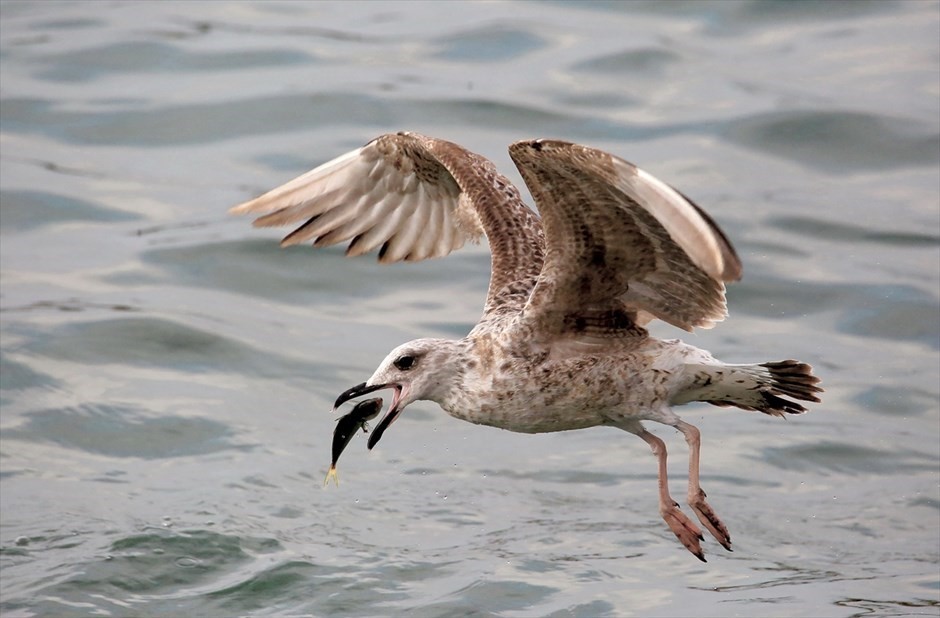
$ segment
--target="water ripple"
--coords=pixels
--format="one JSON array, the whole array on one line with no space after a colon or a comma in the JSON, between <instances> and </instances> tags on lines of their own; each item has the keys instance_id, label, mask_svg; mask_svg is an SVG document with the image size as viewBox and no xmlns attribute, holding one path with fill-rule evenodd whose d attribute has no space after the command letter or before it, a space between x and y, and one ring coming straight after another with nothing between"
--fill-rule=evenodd
<instances>
[{"instance_id":1,"label":"water ripple","mask_svg":"<svg viewBox=\"0 0 940 618\"><path fill-rule=\"evenodd\" d=\"M940 237L927 231L909 232L874 229L853 223L828 221L815 217L779 216L769 218L767 222L771 226L786 230L789 232L827 240L850 243L873 243L881 245L904 247L940 247Z\"/></svg>"},{"instance_id":2,"label":"water ripple","mask_svg":"<svg viewBox=\"0 0 940 618\"><path fill-rule=\"evenodd\" d=\"M423 127L432 123L447 124L455 117L470 125L487 126L489 130L506 129L511 136L534 135L582 135L583 139L626 140L646 139L685 132L701 133L715 131L711 122L646 125L623 123L600 117L580 117L537 105L483 98L431 99L386 98L357 93L332 92L259 97L210 103L167 105L154 109L134 109L80 112L60 109L43 99L7 98L0 109L0 120L8 132L44 135L75 144L160 147L202 144L259 134L293 133L335 127L337 118L342 118L343 124L373 127L375 132Z\"/></svg>"},{"instance_id":3,"label":"water ripple","mask_svg":"<svg viewBox=\"0 0 940 618\"><path fill-rule=\"evenodd\" d=\"M763 458L777 467L789 470L822 472L855 475L905 475L913 473L936 471L940 461L935 455L917 452L910 449L899 451L882 450L849 443L829 441L819 441L814 444L804 444L782 448L768 447L763 450Z\"/></svg>"},{"instance_id":4,"label":"water ripple","mask_svg":"<svg viewBox=\"0 0 940 618\"><path fill-rule=\"evenodd\" d=\"M31 230L39 227L70 222L119 222L140 220L139 216L132 213L109 209L73 197L49 192L25 190L21 191L0 191L0 201L3 205L3 216L0 222L0 230L7 232L19 232Z\"/></svg>"},{"instance_id":5,"label":"water ripple","mask_svg":"<svg viewBox=\"0 0 940 618\"><path fill-rule=\"evenodd\" d=\"M38 72L38 77L45 80L65 82L83 82L114 74L131 73L136 75L155 72L169 72L174 73L227 71L264 67L299 65L313 63L315 59L307 53L288 49L265 49L245 51L205 52L188 51L177 46L158 42L135 41L121 42L37 58L33 62L43 67Z\"/></svg>"},{"instance_id":6,"label":"water ripple","mask_svg":"<svg viewBox=\"0 0 940 618\"><path fill-rule=\"evenodd\" d=\"M585 71L616 74L628 74L633 78L637 73L655 75L663 73L669 66L676 64L681 60L681 56L674 52L656 47L633 49L621 52L596 57L578 63L571 68L576 71Z\"/></svg>"},{"instance_id":7,"label":"water ripple","mask_svg":"<svg viewBox=\"0 0 940 618\"><path fill-rule=\"evenodd\" d=\"M117 405L85 403L79 406L44 410L23 414L25 422L15 427L4 430L4 439L54 443L64 447L114 457L137 457L145 459L158 459L207 454L227 450L251 450L251 446L235 444L233 430L225 424L206 418L165 415L154 417L137 408Z\"/></svg>"},{"instance_id":8,"label":"water ripple","mask_svg":"<svg viewBox=\"0 0 940 618\"><path fill-rule=\"evenodd\" d=\"M940 163L940 134L935 127L915 120L848 111L817 110L769 112L729 121L722 131L725 138L733 142L805 165L839 173L848 173L873 169L903 168L913 166L933 166Z\"/></svg>"},{"instance_id":9,"label":"water ripple","mask_svg":"<svg viewBox=\"0 0 940 618\"><path fill-rule=\"evenodd\" d=\"M50 358L85 364L109 364L118 363L130 366L152 366L187 372L210 372L223 371L284 378L306 372L312 373L316 363L295 360L257 349L221 335L166 319L153 317L132 317L68 323L55 328L53 336L38 338L24 346L31 352Z\"/></svg>"},{"instance_id":10,"label":"water ripple","mask_svg":"<svg viewBox=\"0 0 940 618\"><path fill-rule=\"evenodd\" d=\"M545 47L546 43L542 38L525 30L509 28L496 24L477 29L458 32L452 32L436 41L438 49L434 56L442 59L467 62L498 62L511 60Z\"/></svg>"}]
</instances>

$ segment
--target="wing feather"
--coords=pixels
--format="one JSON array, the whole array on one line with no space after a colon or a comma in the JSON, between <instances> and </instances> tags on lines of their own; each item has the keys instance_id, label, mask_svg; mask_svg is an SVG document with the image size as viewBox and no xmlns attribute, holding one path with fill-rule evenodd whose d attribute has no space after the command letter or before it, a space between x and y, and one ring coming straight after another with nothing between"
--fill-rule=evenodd
<instances>
[{"instance_id":1,"label":"wing feather","mask_svg":"<svg viewBox=\"0 0 940 618\"><path fill-rule=\"evenodd\" d=\"M727 315L724 283L741 277L741 263L724 234L698 206L658 179L627 162L597 150L551 139L513 143L509 151L539 207L545 235L546 253L544 268L525 308L525 317L543 336L577 333L593 336L617 336L656 317L684 329L709 328Z\"/></svg>"},{"instance_id":2,"label":"wing feather","mask_svg":"<svg viewBox=\"0 0 940 618\"><path fill-rule=\"evenodd\" d=\"M427 219L428 209L423 207L427 204L424 190L419 186L415 193L408 194L395 214L399 220L408 223L399 225L395 234L389 239L387 248L379 259L384 263L392 263L407 259L416 245L421 234L425 233L424 225Z\"/></svg>"},{"instance_id":3,"label":"wing feather","mask_svg":"<svg viewBox=\"0 0 940 618\"><path fill-rule=\"evenodd\" d=\"M485 312L500 308L521 309L542 267L542 232L538 218L521 200L517 190L486 159L449 142L412 133L383 134L362 147L327 162L277 188L231 209L232 214L256 214L255 226L297 226L281 240L283 246L309 242L318 247L348 242L346 254L354 257L379 249L379 262L388 263L404 260L414 261L443 256L486 234L490 241L493 270Z\"/></svg>"}]
</instances>

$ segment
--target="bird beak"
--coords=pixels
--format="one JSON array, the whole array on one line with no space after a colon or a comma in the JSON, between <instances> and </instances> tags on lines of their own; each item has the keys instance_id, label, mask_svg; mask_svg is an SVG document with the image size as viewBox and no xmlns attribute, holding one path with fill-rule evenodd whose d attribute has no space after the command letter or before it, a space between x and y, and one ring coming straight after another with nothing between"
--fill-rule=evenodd
<instances>
[{"instance_id":1,"label":"bird beak","mask_svg":"<svg viewBox=\"0 0 940 618\"><path fill-rule=\"evenodd\" d=\"M344 403L350 400L375 391L396 386L395 384L381 384L369 386L364 382L348 389L339 395L334 404L333 411L340 407Z\"/></svg>"},{"instance_id":2,"label":"bird beak","mask_svg":"<svg viewBox=\"0 0 940 618\"><path fill-rule=\"evenodd\" d=\"M398 406L405 388L402 384L396 383L379 384L371 386L364 382L341 393L334 404L334 410L344 403L354 398L386 388L394 388L395 392L389 410L372 431L368 440L368 449L371 450L378 442L386 430L398 417L402 410Z\"/></svg>"}]
</instances>

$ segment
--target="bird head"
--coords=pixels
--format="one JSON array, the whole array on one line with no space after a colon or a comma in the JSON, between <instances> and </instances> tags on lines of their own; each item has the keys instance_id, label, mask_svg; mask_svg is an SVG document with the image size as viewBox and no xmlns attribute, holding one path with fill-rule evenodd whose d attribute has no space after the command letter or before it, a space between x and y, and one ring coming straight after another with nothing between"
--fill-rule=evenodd
<instances>
[{"instance_id":1,"label":"bird head","mask_svg":"<svg viewBox=\"0 0 940 618\"><path fill-rule=\"evenodd\" d=\"M375 391L385 389L395 389L389 410L371 433L367 448L372 449L385 431L398 417L406 406L417 400L440 401L450 385L459 364L456 360L459 347L457 341L425 338L414 340L399 346L390 352L367 381L353 387L340 394L334 405L334 411L345 402Z\"/></svg>"}]
</instances>

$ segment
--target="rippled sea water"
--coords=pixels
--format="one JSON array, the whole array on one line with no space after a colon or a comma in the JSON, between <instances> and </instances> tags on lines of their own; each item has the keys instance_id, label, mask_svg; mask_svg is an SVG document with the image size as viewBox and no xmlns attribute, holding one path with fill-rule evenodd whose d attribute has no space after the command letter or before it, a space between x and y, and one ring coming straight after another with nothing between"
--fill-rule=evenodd
<instances>
[{"instance_id":1,"label":"rippled sea water","mask_svg":"<svg viewBox=\"0 0 940 618\"><path fill-rule=\"evenodd\" d=\"M940 7L937 2L675 2L585 3L15 2L0 3L0 254L2 258L0 402L0 612L6 618L29 616L938 616L940 598ZM642 440L607 428L531 437L460 423L428 403L412 405L372 453L360 436L343 456L340 487L323 490L337 393L366 378L391 347L416 336L461 336L477 321L489 276L486 247L469 248L442 260L380 268L372 258L344 260L341 250L278 249L278 234L226 216L227 208L381 134L406 129L446 138L490 157L522 187L505 147L519 138L553 137L594 145L635 162L694 197L728 232L744 261L745 279L729 289L731 318L714 330L681 337L732 363L795 357L814 364L826 387L825 402L788 421L700 404L679 410L703 431L703 484L735 540L734 554L707 539L708 564L699 563L677 543L657 513L655 463ZM673 429L654 427L670 446L673 494L684 496L685 443ZM659 336L681 335L660 324Z\"/></svg>"}]
</instances>

